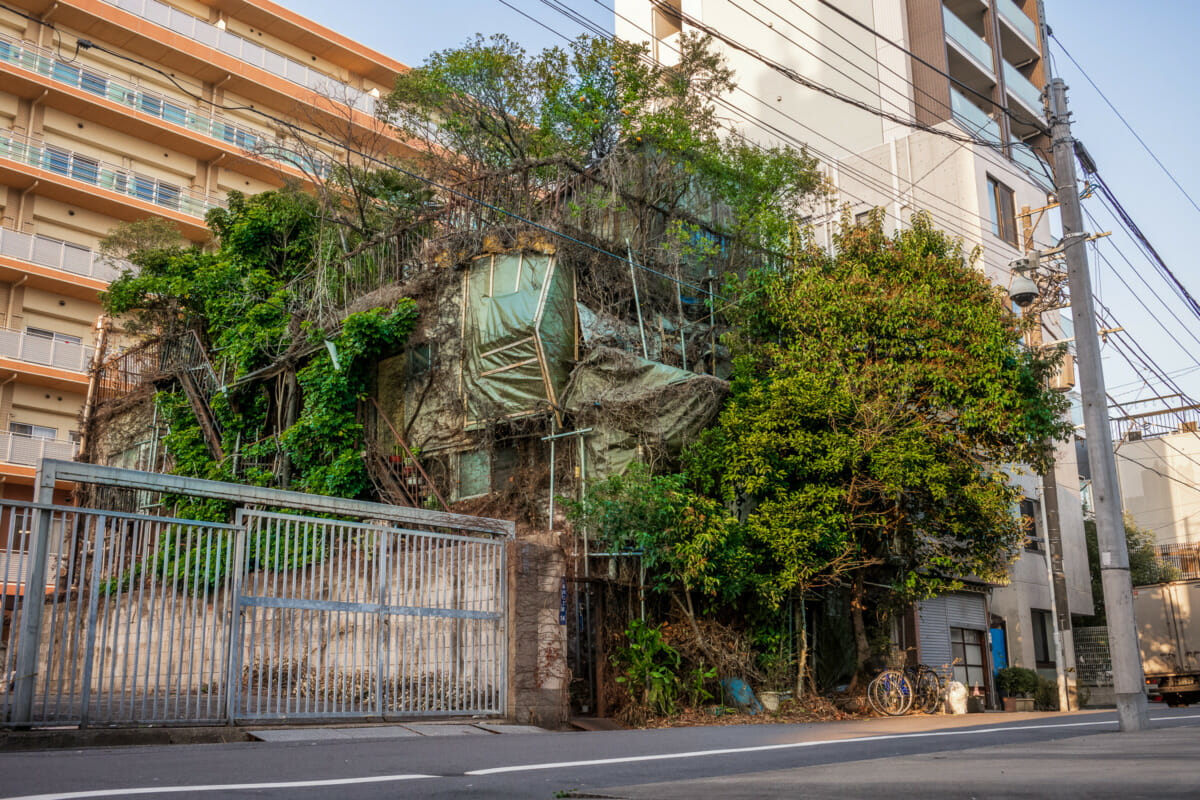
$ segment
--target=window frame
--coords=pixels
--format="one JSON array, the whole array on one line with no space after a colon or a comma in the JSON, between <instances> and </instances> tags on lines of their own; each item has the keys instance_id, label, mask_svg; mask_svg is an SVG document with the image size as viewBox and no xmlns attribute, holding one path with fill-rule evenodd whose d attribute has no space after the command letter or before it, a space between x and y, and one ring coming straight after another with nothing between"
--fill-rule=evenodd
<instances>
[{"instance_id":1,"label":"window frame","mask_svg":"<svg viewBox=\"0 0 1200 800\"><path fill-rule=\"evenodd\" d=\"M989 174L986 183L988 194L989 217L991 222L993 235L1014 247L1019 247L1019 240L1016 221L1016 208L1014 191L1000 180Z\"/></svg>"},{"instance_id":2,"label":"window frame","mask_svg":"<svg viewBox=\"0 0 1200 800\"><path fill-rule=\"evenodd\" d=\"M1056 667L1056 656L1053 640L1054 626L1052 612L1044 609L1030 608L1031 626L1031 638L1033 642L1035 663L1038 668L1047 669Z\"/></svg>"}]
</instances>

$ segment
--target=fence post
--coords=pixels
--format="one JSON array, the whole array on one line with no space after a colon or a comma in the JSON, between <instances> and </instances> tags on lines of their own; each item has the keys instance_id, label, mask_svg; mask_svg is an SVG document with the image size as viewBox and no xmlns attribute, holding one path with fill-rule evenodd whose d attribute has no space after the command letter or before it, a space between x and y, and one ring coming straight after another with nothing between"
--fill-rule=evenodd
<instances>
[{"instance_id":1,"label":"fence post","mask_svg":"<svg viewBox=\"0 0 1200 800\"><path fill-rule=\"evenodd\" d=\"M29 566L25 577L19 636L16 649L14 694L12 721L14 725L28 726L33 720L33 705L36 691L37 663L45 599L44 593L52 512L49 508L53 500L54 480L52 470L49 475L39 467L35 500L43 506L34 510L37 522L29 555Z\"/></svg>"},{"instance_id":2,"label":"fence post","mask_svg":"<svg viewBox=\"0 0 1200 800\"><path fill-rule=\"evenodd\" d=\"M225 679L226 723L233 724L236 718L236 712L240 697L242 667L241 662L242 645L241 598L245 554L245 540L247 536L247 525L244 509L238 508L235 519L234 545L229 568L231 572L229 617L226 639L227 646Z\"/></svg>"}]
</instances>

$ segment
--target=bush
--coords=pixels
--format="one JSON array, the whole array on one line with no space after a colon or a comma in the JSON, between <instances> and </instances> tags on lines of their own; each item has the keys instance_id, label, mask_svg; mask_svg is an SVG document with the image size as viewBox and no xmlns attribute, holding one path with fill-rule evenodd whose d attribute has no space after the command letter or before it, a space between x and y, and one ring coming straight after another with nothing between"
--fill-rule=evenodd
<instances>
[{"instance_id":1,"label":"bush","mask_svg":"<svg viewBox=\"0 0 1200 800\"><path fill-rule=\"evenodd\" d=\"M1044 678L1038 677L1038 681L1036 690L1034 694L1034 705L1036 710L1043 711L1057 711L1059 708L1059 703L1058 686L1056 682Z\"/></svg>"},{"instance_id":2,"label":"bush","mask_svg":"<svg viewBox=\"0 0 1200 800\"><path fill-rule=\"evenodd\" d=\"M611 659L613 666L620 674L614 678L616 682L625 686L631 702L626 714L631 721L640 722L650 715L670 716L676 712L681 687L678 675L682 658L666 641L660 627L650 627L635 618L625 632L629 645L618 650Z\"/></svg>"},{"instance_id":3,"label":"bush","mask_svg":"<svg viewBox=\"0 0 1200 800\"><path fill-rule=\"evenodd\" d=\"M1000 691L1004 696L1013 697L1022 696L1029 697L1034 695L1039 689L1039 683L1040 679L1036 672L1030 669L1021 667L1008 667L999 671L997 675L997 685Z\"/></svg>"}]
</instances>

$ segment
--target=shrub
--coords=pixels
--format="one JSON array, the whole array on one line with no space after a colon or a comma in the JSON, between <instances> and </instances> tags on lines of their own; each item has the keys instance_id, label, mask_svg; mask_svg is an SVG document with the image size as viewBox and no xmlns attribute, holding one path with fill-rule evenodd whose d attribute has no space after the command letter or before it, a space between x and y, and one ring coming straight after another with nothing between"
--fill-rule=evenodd
<instances>
[{"instance_id":1,"label":"shrub","mask_svg":"<svg viewBox=\"0 0 1200 800\"><path fill-rule=\"evenodd\" d=\"M997 685L1002 694L1010 697L1023 696L1028 697L1032 696L1038 691L1040 678L1033 670L1021 667L1008 667L999 671L997 675Z\"/></svg>"}]
</instances>

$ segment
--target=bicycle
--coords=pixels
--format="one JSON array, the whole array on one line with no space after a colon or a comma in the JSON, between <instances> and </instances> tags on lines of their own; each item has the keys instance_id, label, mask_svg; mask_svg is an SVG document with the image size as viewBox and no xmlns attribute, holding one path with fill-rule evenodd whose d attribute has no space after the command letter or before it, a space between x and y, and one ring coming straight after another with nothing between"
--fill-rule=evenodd
<instances>
[{"instance_id":1,"label":"bicycle","mask_svg":"<svg viewBox=\"0 0 1200 800\"><path fill-rule=\"evenodd\" d=\"M884 669L868 685L867 696L868 702L877 713L889 716L899 716L908 712L914 701L914 693L913 686L903 669Z\"/></svg>"},{"instance_id":2,"label":"bicycle","mask_svg":"<svg viewBox=\"0 0 1200 800\"><path fill-rule=\"evenodd\" d=\"M942 701L942 679L939 673L924 664L919 664L915 667L906 667L904 671L913 688L914 699L912 705L912 711L926 713L934 713Z\"/></svg>"}]
</instances>

